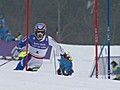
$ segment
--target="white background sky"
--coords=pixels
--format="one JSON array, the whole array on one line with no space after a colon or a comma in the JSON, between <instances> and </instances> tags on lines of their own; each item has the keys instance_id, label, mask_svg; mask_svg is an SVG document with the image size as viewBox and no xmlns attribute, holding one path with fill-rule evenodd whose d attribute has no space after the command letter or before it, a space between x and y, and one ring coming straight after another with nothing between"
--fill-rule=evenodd
<instances>
[{"instance_id":1,"label":"white background sky","mask_svg":"<svg viewBox=\"0 0 120 90\"><path fill-rule=\"evenodd\" d=\"M54 61L53 59L51 62L47 61L44 61L42 66L41 67L38 72L33 72L19 71L15 71L13 70L18 62L19 61L12 61L5 65L1 67L0 68L0 90L120 90L120 81L116 81L112 80L104 79L89 78L90 71L94 61L95 53L94 55L95 49L95 47L93 46L87 46L69 45L62 45L62 46L66 51L70 51L73 58L73 68L75 72L72 76L60 76L55 74ZM120 47L118 46L112 46L111 49L111 55L120 55ZM0 64L1 64L6 61L3 60L0 60ZM57 67L58 70L58 61L56 61Z\"/></svg>"}]
</instances>

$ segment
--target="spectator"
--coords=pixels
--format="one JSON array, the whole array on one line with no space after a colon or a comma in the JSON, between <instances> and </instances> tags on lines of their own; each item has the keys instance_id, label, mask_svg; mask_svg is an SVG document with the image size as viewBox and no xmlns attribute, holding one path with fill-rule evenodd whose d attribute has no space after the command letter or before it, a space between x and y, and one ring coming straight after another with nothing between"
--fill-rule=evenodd
<instances>
[{"instance_id":1,"label":"spectator","mask_svg":"<svg viewBox=\"0 0 120 90\"><path fill-rule=\"evenodd\" d=\"M9 33L12 35L12 33L11 29L7 28L6 29L6 34Z\"/></svg>"},{"instance_id":2,"label":"spectator","mask_svg":"<svg viewBox=\"0 0 120 90\"><path fill-rule=\"evenodd\" d=\"M6 30L4 26L3 27L3 23L4 22L0 21L0 40L5 40L6 34Z\"/></svg>"},{"instance_id":3,"label":"spectator","mask_svg":"<svg viewBox=\"0 0 120 90\"><path fill-rule=\"evenodd\" d=\"M2 13L0 16L0 22L4 23L3 24L3 27L5 27L5 17L3 17Z\"/></svg>"},{"instance_id":4,"label":"spectator","mask_svg":"<svg viewBox=\"0 0 120 90\"><path fill-rule=\"evenodd\" d=\"M17 32L17 38L15 38L15 41L21 41L23 38L23 34L22 36L21 32Z\"/></svg>"},{"instance_id":5,"label":"spectator","mask_svg":"<svg viewBox=\"0 0 120 90\"><path fill-rule=\"evenodd\" d=\"M120 80L120 68L116 62L114 61L112 61L111 64L113 68L111 69L113 70L112 74L116 76L113 80Z\"/></svg>"},{"instance_id":6,"label":"spectator","mask_svg":"<svg viewBox=\"0 0 120 90\"><path fill-rule=\"evenodd\" d=\"M7 33L6 36L5 41L13 41L14 39L14 37L10 34L12 33Z\"/></svg>"}]
</instances>

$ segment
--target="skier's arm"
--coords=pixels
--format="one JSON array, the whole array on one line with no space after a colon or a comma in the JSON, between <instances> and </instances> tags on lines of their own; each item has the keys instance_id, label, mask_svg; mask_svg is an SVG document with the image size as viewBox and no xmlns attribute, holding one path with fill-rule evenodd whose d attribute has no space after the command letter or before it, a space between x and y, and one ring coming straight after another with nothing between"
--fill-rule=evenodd
<instances>
[{"instance_id":1,"label":"skier's arm","mask_svg":"<svg viewBox=\"0 0 120 90\"><path fill-rule=\"evenodd\" d=\"M65 51L64 50L60 45L60 44L56 42L53 38L49 36L48 39L49 37L49 43L53 48L58 50L60 53L61 54L63 54Z\"/></svg>"},{"instance_id":2,"label":"skier's arm","mask_svg":"<svg viewBox=\"0 0 120 90\"><path fill-rule=\"evenodd\" d=\"M17 46L18 47L22 48L22 47L26 46L26 37L24 37ZM31 40L31 38L32 34L29 34L28 38L28 42L32 41Z\"/></svg>"},{"instance_id":3,"label":"skier's arm","mask_svg":"<svg viewBox=\"0 0 120 90\"><path fill-rule=\"evenodd\" d=\"M26 45L26 38L23 38L17 46L18 47L22 48L23 47Z\"/></svg>"},{"instance_id":4,"label":"skier's arm","mask_svg":"<svg viewBox=\"0 0 120 90\"><path fill-rule=\"evenodd\" d=\"M16 47L16 49L18 52L22 51L22 48L26 46L26 37L24 37L18 44ZM28 37L28 43L30 41L31 33Z\"/></svg>"}]
</instances>

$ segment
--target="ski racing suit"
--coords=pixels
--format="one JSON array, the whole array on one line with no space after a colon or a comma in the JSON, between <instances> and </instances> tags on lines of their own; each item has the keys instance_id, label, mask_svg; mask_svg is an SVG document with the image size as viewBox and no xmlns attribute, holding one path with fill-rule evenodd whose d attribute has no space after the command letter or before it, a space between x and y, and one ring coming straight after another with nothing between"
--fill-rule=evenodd
<instances>
[{"instance_id":1,"label":"ski racing suit","mask_svg":"<svg viewBox=\"0 0 120 90\"><path fill-rule=\"evenodd\" d=\"M46 54L49 52L50 55L49 49L50 51L50 47L52 47L52 48L51 52L52 51L57 49L59 52L60 53L64 53L64 49L51 37L46 35L45 34L42 40L40 40L37 38L36 38L35 34L30 34L28 37L28 52L29 50L28 57L28 67L32 69L39 69L42 64L43 60L44 59L46 58ZM23 70L26 65L26 56L21 60L20 60L15 69L16 70ZM25 38L17 45L17 49L21 48L26 46L26 38Z\"/></svg>"}]
</instances>

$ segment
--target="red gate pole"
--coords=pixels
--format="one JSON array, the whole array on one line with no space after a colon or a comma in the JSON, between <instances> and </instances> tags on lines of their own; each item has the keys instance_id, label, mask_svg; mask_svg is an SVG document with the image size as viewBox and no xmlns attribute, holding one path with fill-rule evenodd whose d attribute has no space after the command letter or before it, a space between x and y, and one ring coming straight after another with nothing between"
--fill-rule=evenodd
<instances>
[{"instance_id":1,"label":"red gate pole","mask_svg":"<svg viewBox=\"0 0 120 90\"><path fill-rule=\"evenodd\" d=\"M96 65L96 78L98 78L98 0L94 0L94 18L95 32L95 51L96 57L95 55Z\"/></svg>"},{"instance_id":2,"label":"red gate pole","mask_svg":"<svg viewBox=\"0 0 120 90\"><path fill-rule=\"evenodd\" d=\"M26 72L28 68L28 36L29 24L29 0L26 0Z\"/></svg>"}]
</instances>

